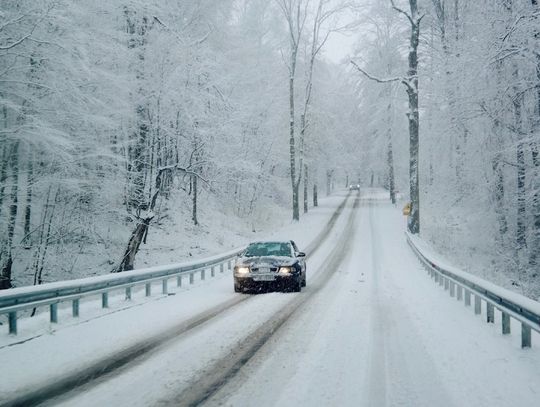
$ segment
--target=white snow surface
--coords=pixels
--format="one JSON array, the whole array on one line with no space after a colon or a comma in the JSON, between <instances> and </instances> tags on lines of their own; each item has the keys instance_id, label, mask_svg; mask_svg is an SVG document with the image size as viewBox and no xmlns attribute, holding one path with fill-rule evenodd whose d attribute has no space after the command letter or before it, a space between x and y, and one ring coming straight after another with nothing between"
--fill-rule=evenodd
<instances>
[{"instance_id":1,"label":"white snow surface","mask_svg":"<svg viewBox=\"0 0 540 407\"><path fill-rule=\"evenodd\" d=\"M51 402L55 405L78 406L113 405L124 406L171 405L173 398L189 386L194 377L205 375L215 361L234 351L250 333L299 296L307 299L234 377L204 403L210 406L499 406L528 406L537 404L540 381L540 339L533 333L533 349L520 349L519 326L514 323L512 336L501 336L500 315L494 324L489 324L432 282L408 246L404 235L405 221L399 210L390 204L380 190L364 192L360 207L352 210L352 199L325 243L308 260L308 286L300 293L268 293L254 296L153 351L140 361L100 379L98 383L72 396ZM200 312L242 295L233 293L231 274L227 272L178 290L174 296L155 296L150 301L136 298L130 305L118 297L105 315L96 303L89 309L82 307L79 321L60 315L61 323L42 335L47 315L21 322L20 330L35 338L15 345L13 337L0 333L0 358L2 365L0 383L0 403L26 391L74 372L91 360L105 356L152 337ZM342 195L324 201L322 206L274 237L285 236L296 240L300 248L304 248L322 227L342 199ZM331 276L322 266L351 218L352 211L356 211L352 248Z\"/></svg>"}]
</instances>

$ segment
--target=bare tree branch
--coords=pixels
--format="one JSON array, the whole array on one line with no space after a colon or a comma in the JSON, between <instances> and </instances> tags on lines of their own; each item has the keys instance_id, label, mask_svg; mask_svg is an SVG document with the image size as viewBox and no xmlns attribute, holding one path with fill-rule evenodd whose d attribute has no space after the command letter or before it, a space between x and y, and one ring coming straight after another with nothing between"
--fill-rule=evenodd
<instances>
[{"instance_id":1,"label":"bare tree branch","mask_svg":"<svg viewBox=\"0 0 540 407\"><path fill-rule=\"evenodd\" d=\"M394 0L390 0L391 4L393 9L402 14L406 16L412 25L414 25L415 24L413 20L411 15L402 9L396 6Z\"/></svg>"},{"instance_id":2,"label":"bare tree branch","mask_svg":"<svg viewBox=\"0 0 540 407\"><path fill-rule=\"evenodd\" d=\"M400 77L388 78L379 78L372 75L363 69L359 67L359 65L355 62L351 60L351 64L355 66L357 69L359 71L369 79L379 83L384 83L401 82L405 84L407 86L409 86L408 82L404 78Z\"/></svg>"}]
</instances>

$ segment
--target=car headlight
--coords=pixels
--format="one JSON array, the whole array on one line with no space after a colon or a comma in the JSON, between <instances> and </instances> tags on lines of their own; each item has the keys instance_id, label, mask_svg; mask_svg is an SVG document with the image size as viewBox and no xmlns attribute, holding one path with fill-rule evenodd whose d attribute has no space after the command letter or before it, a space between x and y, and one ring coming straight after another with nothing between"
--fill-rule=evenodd
<instances>
[{"instance_id":1,"label":"car headlight","mask_svg":"<svg viewBox=\"0 0 540 407\"><path fill-rule=\"evenodd\" d=\"M236 269L236 273L239 274L248 274L250 272L250 268L246 266L237 266Z\"/></svg>"},{"instance_id":2,"label":"car headlight","mask_svg":"<svg viewBox=\"0 0 540 407\"><path fill-rule=\"evenodd\" d=\"M290 274L292 270L292 268L290 267L280 267L279 269L279 273L284 274Z\"/></svg>"}]
</instances>

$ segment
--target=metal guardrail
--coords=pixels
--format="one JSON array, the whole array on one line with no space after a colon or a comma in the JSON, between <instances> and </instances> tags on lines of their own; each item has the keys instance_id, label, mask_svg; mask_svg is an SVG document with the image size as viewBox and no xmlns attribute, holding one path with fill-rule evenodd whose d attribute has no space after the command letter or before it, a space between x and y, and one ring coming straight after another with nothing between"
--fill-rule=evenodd
<instances>
[{"instance_id":1,"label":"metal guardrail","mask_svg":"<svg viewBox=\"0 0 540 407\"><path fill-rule=\"evenodd\" d=\"M502 334L507 335L511 333L510 319L514 318L521 323L521 348L531 348L531 329L540 333L540 303L476 277L457 269L437 265L438 260L428 254L423 253L418 244L417 238L408 233L406 233L408 243L421 262L426 268L432 279L446 290L448 290L451 297L456 297L458 301L464 300L465 306L471 306L471 296L474 296L474 313L479 316L482 312L482 300L486 305L486 323L495 323L495 308L501 313Z\"/></svg>"},{"instance_id":2,"label":"metal guardrail","mask_svg":"<svg viewBox=\"0 0 540 407\"><path fill-rule=\"evenodd\" d=\"M244 249L237 249L221 255L208 258L200 262L175 264L87 278L11 289L0 292L0 315L8 315L9 334L17 335L17 320L18 312L48 305L50 314L50 322L58 323L58 303L72 301L72 317L78 317L80 309L80 300L85 297L101 294L102 308L108 308L109 292L114 290L125 289L125 300L131 300L133 287L145 284L145 295L150 297L152 289L152 283L158 281L162 282L161 294L168 294L168 283L170 279L176 277L176 283L179 288L182 284L182 276L189 275L189 282L193 285L195 273L199 273L202 281L206 276L206 270L210 270L210 275L214 278L216 267L222 274L226 263L229 271L232 267L232 261Z\"/></svg>"}]
</instances>

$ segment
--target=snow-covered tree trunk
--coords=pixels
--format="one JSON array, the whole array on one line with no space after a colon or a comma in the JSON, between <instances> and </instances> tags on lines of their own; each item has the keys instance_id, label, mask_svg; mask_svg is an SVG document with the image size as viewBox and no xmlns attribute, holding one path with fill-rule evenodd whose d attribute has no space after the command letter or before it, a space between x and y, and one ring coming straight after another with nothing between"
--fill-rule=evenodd
<instances>
[{"instance_id":1,"label":"snow-covered tree trunk","mask_svg":"<svg viewBox=\"0 0 540 407\"><path fill-rule=\"evenodd\" d=\"M410 14L396 7L393 0L391 0L394 9L403 14L408 18L411 27L409 48L408 63L409 67L405 81L409 102L409 111L407 115L409 124L409 142L410 154L409 169L411 210L408 219L408 229L412 234L416 234L420 233L420 196L419 173L419 129L420 125L419 116L418 59L418 51L420 32L420 23L423 17L419 15L418 10L417 0L409 0L410 10Z\"/></svg>"},{"instance_id":2,"label":"snow-covered tree trunk","mask_svg":"<svg viewBox=\"0 0 540 407\"><path fill-rule=\"evenodd\" d=\"M394 164L393 151L391 135L389 132L388 146L387 149L387 156L388 176L388 180L390 199L393 205L396 203L395 185Z\"/></svg>"},{"instance_id":3,"label":"snow-covered tree trunk","mask_svg":"<svg viewBox=\"0 0 540 407\"><path fill-rule=\"evenodd\" d=\"M198 201L198 183L197 185L198 178L195 174L191 176L192 182L192 220L194 225L196 226L199 224L198 219L197 207Z\"/></svg>"},{"instance_id":4,"label":"snow-covered tree trunk","mask_svg":"<svg viewBox=\"0 0 540 407\"><path fill-rule=\"evenodd\" d=\"M19 150L20 142L16 141L11 154L11 171L12 175L11 180L11 187L9 213L7 228L7 238L4 245L0 250L0 290L10 288L12 287L12 273L13 259L12 255L14 234L17 218L18 209L19 163Z\"/></svg>"},{"instance_id":5,"label":"snow-covered tree trunk","mask_svg":"<svg viewBox=\"0 0 540 407\"><path fill-rule=\"evenodd\" d=\"M4 199L8 167L8 164L10 156L10 147L5 142L2 149L2 161L0 164L0 217L2 214L2 210Z\"/></svg>"},{"instance_id":6,"label":"snow-covered tree trunk","mask_svg":"<svg viewBox=\"0 0 540 407\"><path fill-rule=\"evenodd\" d=\"M308 193L308 166L306 163L304 166L304 180L303 185L304 183L303 198L303 205L304 213L308 213L308 198L309 200Z\"/></svg>"},{"instance_id":7,"label":"snow-covered tree trunk","mask_svg":"<svg viewBox=\"0 0 540 407\"><path fill-rule=\"evenodd\" d=\"M304 29L304 25L307 17L306 9L309 3L304 0L276 0L277 4L281 10L285 19L289 38L289 42L288 59L287 63L289 75L288 81L289 101L289 155L290 177L292 192L292 204L293 220L299 220L300 216L299 209L299 188L302 175L302 165L297 166L297 160L302 160L298 153L296 143L295 83L298 59L298 52Z\"/></svg>"},{"instance_id":8,"label":"snow-covered tree trunk","mask_svg":"<svg viewBox=\"0 0 540 407\"><path fill-rule=\"evenodd\" d=\"M32 244L31 229L32 207L32 195L34 179L33 157L32 154L28 154L27 172L26 187L26 199L24 213L23 243L25 244L27 248L30 248Z\"/></svg>"},{"instance_id":9,"label":"snow-covered tree trunk","mask_svg":"<svg viewBox=\"0 0 540 407\"><path fill-rule=\"evenodd\" d=\"M527 212L526 209L526 187L525 183L526 173L526 168L523 135L522 109L524 101L519 89L515 85L514 90L516 95L513 100L514 118L514 126L517 137L516 150L517 184L517 206L516 229L516 242L518 251L524 248L527 244L526 237ZM513 77L516 84L519 82L520 77L517 65L513 65Z\"/></svg>"},{"instance_id":10,"label":"snow-covered tree trunk","mask_svg":"<svg viewBox=\"0 0 540 407\"><path fill-rule=\"evenodd\" d=\"M537 26L540 21L540 16L536 16L534 19L537 28L533 34L535 46L536 60L536 95L532 133L534 139L531 143L531 152L534 169L532 174L533 178L533 193L532 202L533 220L531 242L530 248L529 263L534 269L538 270L540 254L540 158L539 154L540 134L540 28ZM535 11L540 11L539 5L537 0L531 0L531 5Z\"/></svg>"}]
</instances>

